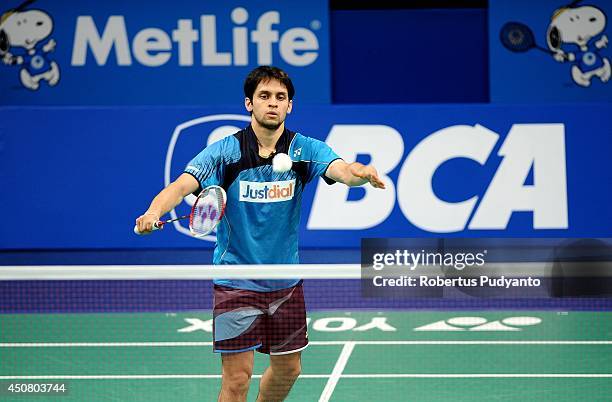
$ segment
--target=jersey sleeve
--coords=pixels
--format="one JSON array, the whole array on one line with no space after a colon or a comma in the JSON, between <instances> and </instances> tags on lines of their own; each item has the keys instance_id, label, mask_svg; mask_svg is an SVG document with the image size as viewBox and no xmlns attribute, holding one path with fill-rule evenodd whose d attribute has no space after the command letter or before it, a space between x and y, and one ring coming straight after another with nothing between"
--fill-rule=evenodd
<instances>
[{"instance_id":1,"label":"jersey sleeve","mask_svg":"<svg viewBox=\"0 0 612 402\"><path fill-rule=\"evenodd\" d=\"M335 181L326 177L325 174L331 162L341 158L324 142L316 139L305 137L304 142L302 160L308 162L307 177L307 183L317 177L321 177L329 184L335 183Z\"/></svg>"},{"instance_id":2,"label":"jersey sleeve","mask_svg":"<svg viewBox=\"0 0 612 402\"><path fill-rule=\"evenodd\" d=\"M184 170L184 173L190 174L198 181L200 188L193 194L197 195L203 189L211 185L221 185L223 181L224 167L224 156L227 145L225 140L220 140L206 147L190 161Z\"/></svg>"}]
</instances>

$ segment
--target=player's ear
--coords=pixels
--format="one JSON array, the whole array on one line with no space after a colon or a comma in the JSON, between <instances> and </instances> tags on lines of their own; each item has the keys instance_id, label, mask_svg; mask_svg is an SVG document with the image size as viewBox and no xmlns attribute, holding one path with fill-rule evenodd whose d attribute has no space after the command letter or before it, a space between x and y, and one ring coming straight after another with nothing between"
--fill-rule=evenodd
<instances>
[{"instance_id":1,"label":"player's ear","mask_svg":"<svg viewBox=\"0 0 612 402\"><path fill-rule=\"evenodd\" d=\"M253 105L251 99L247 97L245 97L245 107L247 111L251 113L253 110Z\"/></svg>"},{"instance_id":2,"label":"player's ear","mask_svg":"<svg viewBox=\"0 0 612 402\"><path fill-rule=\"evenodd\" d=\"M287 114L290 114L292 110L293 101L291 100L289 100L289 106L288 104Z\"/></svg>"}]
</instances>

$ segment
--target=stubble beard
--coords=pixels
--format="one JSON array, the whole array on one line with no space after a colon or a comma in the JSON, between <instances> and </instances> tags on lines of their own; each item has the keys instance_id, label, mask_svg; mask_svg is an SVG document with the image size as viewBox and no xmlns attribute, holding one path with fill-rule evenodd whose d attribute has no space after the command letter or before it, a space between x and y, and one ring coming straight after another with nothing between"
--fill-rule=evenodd
<instances>
[{"instance_id":1,"label":"stubble beard","mask_svg":"<svg viewBox=\"0 0 612 402\"><path fill-rule=\"evenodd\" d=\"M255 118L259 125L269 130L274 131L278 129L284 121L267 121L264 119L260 119L255 116Z\"/></svg>"}]
</instances>

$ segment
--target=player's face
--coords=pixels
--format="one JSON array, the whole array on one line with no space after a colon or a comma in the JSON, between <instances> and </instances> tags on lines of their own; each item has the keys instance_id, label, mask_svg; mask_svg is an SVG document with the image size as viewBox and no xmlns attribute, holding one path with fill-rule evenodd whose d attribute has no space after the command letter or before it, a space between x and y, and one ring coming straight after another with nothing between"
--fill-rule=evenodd
<instances>
[{"instance_id":1,"label":"player's face","mask_svg":"<svg viewBox=\"0 0 612 402\"><path fill-rule=\"evenodd\" d=\"M292 106L292 102L288 97L287 89L279 80L271 79L259 83L253 95L252 101L246 97L245 101L245 105L248 111L252 113L252 120L257 124L269 130L276 130L284 123L287 114L291 112Z\"/></svg>"}]
</instances>

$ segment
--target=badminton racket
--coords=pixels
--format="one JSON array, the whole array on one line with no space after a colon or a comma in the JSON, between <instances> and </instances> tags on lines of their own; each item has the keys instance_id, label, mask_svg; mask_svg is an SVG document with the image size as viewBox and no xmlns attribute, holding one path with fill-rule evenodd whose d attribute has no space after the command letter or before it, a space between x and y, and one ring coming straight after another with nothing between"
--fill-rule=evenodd
<instances>
[{"instance_id":1,"label":"badminton racket","mask_svg":"<svg viewBox=\"0 0 612 402\"><path fill-rule=\"evenodd\" d=\"M226 193L222 187L214 185L205 188L198 196L194 203L190 214L167 220L157 221L153 226L152 231L162 229L165 224L176 221L189 218L189 228L192 235L196 237L202 237L208 235L214 230L221 220L224 214L227 198ZM137 226L134 226L134 233L140 235L145 233L139 231Z\"/></svg>"}]
</instances>

